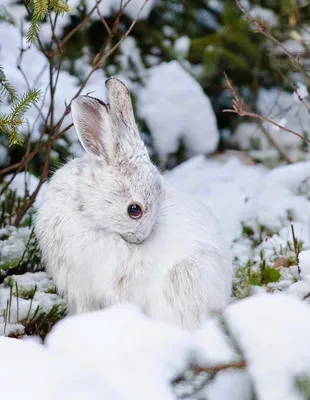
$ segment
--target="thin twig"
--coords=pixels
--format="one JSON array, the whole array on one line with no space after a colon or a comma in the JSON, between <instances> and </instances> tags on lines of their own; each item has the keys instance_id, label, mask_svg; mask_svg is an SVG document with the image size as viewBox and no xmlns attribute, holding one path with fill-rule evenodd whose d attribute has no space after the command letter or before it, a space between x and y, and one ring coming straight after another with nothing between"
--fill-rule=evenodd
<instances>
[{"instance_id":1,"label":"thin twig","mask_svg":"<svg viewBox=\"0 0 310 400\"><path fill-rule=\"evenodd\" d=\"M240 98L236 91L233 87L232 84L225 73L224 73L228 86L231 91L233 95L233 109L224 109L223 112L226 112L235 113L241 116L246 116L263 121L268 122L277 127L280 129L293 134L297 136L304 141L310 144L310 140L300 134L277 123L270 119L270 118L262 116L259 114L245 110L244 100Z\"/></svg>"},{"instance_id":2,"label":"thin twig","mask_svg":"<svg viewBox=\"0 0 310 400\"><path fill-rule=\"evenodd\" d=\"M66 44L71 38L74 34L83 28L90 19L95 10L99 7L98 6L102 0L97 0L95 5L90 11L84 18L82 22L80 23L67 34L62 40L57 47L57 51L62 51L62 50Z\"/></svg>"},{"instance_id":3,"label":"thin twig","mask_svg":"<svg viewBox=\"0 0 310 400\"><path fill-rule=\"evenodd\" d=\"M296 94L299 101L304 105L310 115L310 109L309 105L305 102L304 98L301 97L298 91L298 89L296 85L297 84L292 84L293 89L295 93Z\"/></svg>"},{"instance_id":4,"label":"thin twig","mask_svg":"<svg viewBox=\"0 0 310 400\"><path fill-rule=\"evenodd\" d=\"M195 376L201 373L215 374L221 371L229 369L242 369L246 368L247 365L245 360L242 360L234 362L220 364L213 366L207 367L193 366L190 370ZM174 380L173 383L178 383L186 379L183 375Z\"/></svg>"},{"instance_id":5,"label":"thin twig","mask_svg":"<svg viewBox=\"0 0 310 400\"><path fill-rule=\"evenodd\" d=\"M256 30L256 32L261 33L266 37L272 41L281 48L288 57L290 60L293 66L307 78L308 82L310 82L310 76L305 70L296 57L276 38L271 34L267 27L259 22L249 14L249 13L240 2L240 0L235 0L238 7L248 20L255 26Z\"/></svg>"},{"instance_id":6,"label":"thin twig","mask_svg":"<svg viewBox=\"0 0 310 400\"><path fill-rule=\"evenodd\" d=\"M220 371L233 368L234 369L243 369L246 367L246 363L245 359L240 361L223 364L220 364L215 366L209 367L200 367L196 366L192 368L193 374L197 375L203 372L206 373L210 373L214 374L220 372Z\"/></svg>"},{"instance_id":7,"label":"thin twig","mask_svg":"<svg viewBox=\"0 0 310 400\"><path fill-rule=\"evenodd\" d=\"M99 3L96 4L97 13L108 34L109 37L111 34L111 30L107 23L105 19L101 14L99 10Z\"/></svg>"}]
</instances>

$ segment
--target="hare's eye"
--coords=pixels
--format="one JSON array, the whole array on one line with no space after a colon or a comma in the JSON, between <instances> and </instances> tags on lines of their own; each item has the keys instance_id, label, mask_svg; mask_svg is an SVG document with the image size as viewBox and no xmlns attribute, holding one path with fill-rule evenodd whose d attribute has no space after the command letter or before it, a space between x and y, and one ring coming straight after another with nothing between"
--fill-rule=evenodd
<instances>
[{"instance_id":1,"label":"hare's eye","mask_svg":"<svg viewBox=\"0 0 310 400\"><path fill-rule=\"evenodd\" d=\"M134 219L138 219L142 217L143 213L141 205L140 205L137 203L133 203L129 205L127 211L129 216Z\"/></svg>"}]
</instances>

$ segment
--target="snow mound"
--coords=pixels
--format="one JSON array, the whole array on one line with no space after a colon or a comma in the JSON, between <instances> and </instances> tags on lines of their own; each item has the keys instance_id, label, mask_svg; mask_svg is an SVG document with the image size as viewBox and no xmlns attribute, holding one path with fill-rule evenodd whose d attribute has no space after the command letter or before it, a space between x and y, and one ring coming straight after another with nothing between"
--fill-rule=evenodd
<instances>
[{"instance_id":1,"label":"snow mound","mask_svg":"<svg viewBox=\"0 0 310 400\"><path fill-rule=\"evenodd\" d=\"M32 338L21 341L0 337L0 376L1 394L6 398L17 400L22 395L24 399L91 399L124 400L155 399L172 400L177 399L177 393L172 388L171 382L194 364L201 367L212 367L245 360L246 369L223 369L202 389L206 398L213 400L219 399L248 400L255 393L257 398L267 400L282 399L297 400L302 398L295 385L296 379L310 372L310 353L306 350L310 345L310 309L308 305L290 296L283 294L255 295L230 305L222 316L216 316L195 333L189 333L170 325L154 321L142 314L136 307L126 304L111 307L104 310L67 318L57 324L48 336L44 346Z\"/></svg>"},{"instance_id":2,"label":"snow mound","mask_svg":"<svg viewBox=\"0 0 310 400\"><path fill-rule=\"evenodd\" d=\"M307 279L309 280L310 276L310 250L305 250L299 253L299 265L301 273L302 278Z\"/></svg>"},{"instance_id":3,"label":"snow mound","mask_svg":"<svg viewBox=\"0 0 310 400\"><path fill-rule=\"evenodd\" d=\"M182 138L189 156L196 154L209 153L216 149L219 139L219 135L215 115L209 99L204 93L198 82L176 61L160 64L149 69L145 87L138 92L138 115L145 120L151 132L154 141L154 145L158 153L162 163L166 163L169 153L176 153Z\"/></svg>"},{"instance_id":4,"label":"snow mound","mask_svg":"<svg viewBox=\"0 0 310 400\"><path fill-rule=\"evenodd\" d=\"M224 320L230 334L240 349L240 357L245 359L248 366L247 370L248 376L243 372L223 372L213 383L212 387L207 389L207 395L209 390L218 394L222 392L227 381L234 383L235 377L240 380L248 381L249 376L252 380L253 388L258 398L266 400L283 399L301 399L295 387L295 378L310 372L310 354L307 350L310 345L310 309L308 305L290 296L282 294L269 295L265 294L251 297L231 305L224 313ZM215 322L209 322L196 334L199 350L198 361L205 366L215 365L224 361L228 362L237 360L234 352L227 350L227 343L232 344L231 339L217 326L219 337L216 339L218 343L223 342L222 346L217 345L215 349L209 350L214 343L215 329ZM248 382L244 386L244 390L240 392L240 388L237 381L237 385L229 384L232 391L229 395L230 399L246 400L250 398L248 394L250 386ZM224 398L214 396L209 398ZM201 349L205 345L205 352ZM237 391L239 397L233 392Z\"/></svg>"},{"instance_id":5,"label":"snow mound","mask_svg":"<svg viewBox=\"0 0 310 400\"><path fill-rule=\"evenodd\" d=\"M33 340L22 340L0 337L0 376L1 394L2 398L9 398L12 400L19 400L22 398L25 400L59 400L63 399L86 400L98 400L102 399L111 400L121 400L103 379L99 380L91 374L81 365L76 364L71 360L64 357L60 354L52 352Z\"/></svg>"},{"instance_id":6,"label":"snow mound","mask_svg":"<svg viewBox=\"0 0 310 400\"><path fill-rule=\"evenodd\" d=\"M212 213L218 218L222 233L228 242L230 243L241 234L241 223L242 217L247 200L253 196L259 189L267 172L266 168L259 166L251 166L243 165L237 158L233 157L224 163L220 163L216 160L211 160L199 155L185 162L166 173L167 179L175 184L182 190L190 193L209 207Z\"/></svg>"},{"instance_id":7,"label":"snow mound","mask_svg":"<svg viewBox=\"0 0 310 400\"><path fill-rule=\"evenodd\" d=\"M292 218L294 222L305 224L305 229L304 234L308 234L306 226L310 212L310 202L307 195L310 183L310 162L302 162L277 168L269 172L255 194L249 201L244 213L243 219L248 221L253 220L257 220L274 232L276 232L288 224L288 218Z\"/></svg>"},{"instance_id":8,"label":"snow mound","mask_svg":"<svg viewBox=\"0 0 310 400\"><path fill-rule=\"evenodd\" d=\"M174 399L169 382L184 370L189 363L192 346L191 337L189 333L183 331L178 328L154 321L144 315L134 306L125 304L112 307L105 310L68 318L58 323L47 338L47 347L51 350L67 356L90 371L96 376L104 378L112 387L117 388L120 398L137 400L152 399Z\"/></svg>"}]
</instances>

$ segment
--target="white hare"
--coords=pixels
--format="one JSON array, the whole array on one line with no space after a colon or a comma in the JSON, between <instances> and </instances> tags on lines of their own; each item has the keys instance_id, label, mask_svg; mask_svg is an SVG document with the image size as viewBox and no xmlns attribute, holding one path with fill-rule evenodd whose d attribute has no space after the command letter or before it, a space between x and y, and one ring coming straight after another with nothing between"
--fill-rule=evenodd
<instances>
[{"instance_id":1,"label":"white hare","mask_svg":"<svg viewBox=\"0 0 310 400\"><path fill-rule=\"evenodd\" d=\"M79 138L86 151L85 156L71 161L56 172L48 185L44 202L37 215L36 231L47 268L55 280L58 290L67 296L69 312L78 313L105 307L117 303L130 302L139 306L151 317L180 325L188 329L196 329L211 313L223 310L229 302L232 276L232 266L229 251L218 231L217 223L209 211L194 198L171 187L150 160L147 149L141 139L135 120L129 91L123 83L115 78L111 78L106 81L109 97L109 105L89 96L81 96L72 102L72 117Z\"/></svg>"}]
</instances>

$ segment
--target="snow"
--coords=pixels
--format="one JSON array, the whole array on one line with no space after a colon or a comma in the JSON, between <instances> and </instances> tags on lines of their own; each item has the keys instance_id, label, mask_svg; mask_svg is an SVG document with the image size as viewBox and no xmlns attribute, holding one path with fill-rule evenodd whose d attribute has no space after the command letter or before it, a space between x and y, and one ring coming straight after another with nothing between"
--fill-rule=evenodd
<instances>
[{"instance_id":1,"label":"snow","mask_svg":"<svg viewBox=\"0 0 310 400\"><path fill-rule=\"evenodd\" d=\"M304 26L303 28L299 30L298 24L295 28L291 30L290 35L291 38L284 41L281 46L275 47L274 52L275 55L284 55L285 53L283 47L289 52L295 56L304 57L304 51L305 47L309 46L310 40L309 25Z\"/></svg>"},{"instance_id":2,"label":"snow","mask_svg":"<svg viewBox=\"0 0 310 400\"><path fill-rule=\"evenodd\" d=\"M292 223L297 240L301 242L304 250L310 248L310 240L309 219L310 211L309 186L310 162L302 162L280 167L270 170L260 165L246 165L239 159L233 156L222 163L217 159L210 160L202 156L196 156L166 173L167 180L177 185L182 191L191 193L205 204L217 218L223 235L226 240L231 246L233 255L239 267L246 266L249 259L253 265L251 269L252 273L259 273L262 256L271 268L279 254L286 259L293 260L289 266L280 268L281 278L278 282L271 282L265 287L252 286L251 292L268 290L277 291L284 291L302 299L310 292L310 283L304 271L299 276L293 242L291 223ZM255 232L253 240L244 236L243 229L241 222ZM242 289L246 278L242 273L240 278L236 277L235 285ZM264 228L261 238L258 232ZM241 290L242 297L247 293ZM303 262L303 252L300 261Z\"/></svg>"},{"instance_id":3,"label":"snow","mask_svg":"<svg viewBox=\"0 0 310 400\"><path fill-rule=\"evenodd\" d=\"M188 53L190 46L191 42L189 37L185 36L179 36L181 37L177 38L174 44L174 49L180 56L185 57Z\"/></svg>"},{"instance_id":4,"label":"snow","mask_svg":"<svg viewBox=\"0 0 310 400\"><path fill-rule=\"evenodd\" d=\"M4 146L0 144L0 165L4 164L5 160L6 162L7 154L7 150Z\"/></svg>"},{"instance_id":5,"label":"snow","mask_svg":"<svg viewBox=\"0 0 310 400\"><path fill-rule=\"evenodd\" d=\"M278 25L278 19L274 12L272 10L264 8L258 6L254 6L249 10L249 14L259 22L263 22L267 23L270 27L274 27Z\"/></svg>"},{"instance_id":6,"label":"snow","mask_svg":"<svg viewBox=\"0 0 310 400\"><path fill-rule=\"evenodd\" d=\"M277 168L270 171L264 180L257 193L249 202L245 213L247 220L258 218L259 222L275 232L279 230L287 224L289 215L292 217L294 222L308 223L307 218L310 212L310 203L306 196L303 195L303 185L309 183L310 169L310 162L302 162ZM303 234L308 235L307 229Z\"/></svg>"},{"instance_id":7,"label":"snow","mask_svg":"<svg viewBox=\"0 0 310 400\"><path fill-rule=\"evenodd\" d=\"M295 92L287 92L275 88L271 89L260 89L257 102L257 110L259 114L272 120L278 124L296 132L303 136L307 130L309 122L309 113L306 107L298 98ZM253 149L253 142L257 143L260 150L267 150L271 148L269 141L255 122L242 122L237 127L235 133L235 138L240 148L244 150ZM286 149L287 153L292 157L293 150L299 150L299 159L302 154L300 150L304 144L300 138L291 133L281 130L274 125L267 122L263 122L263 126L269 133L272 138L281 148ZM300 83L296 86L299 94L309 106L309 101L306 89L304 85Z\"/></svg>"},{"instance_id":8,"label":"snow","mask_svg":"<svg viewBox=\"0 0 310 400\"><path fill-rule=\"evenodd\" d=\"M9 237L4 240L0 240L0 255L1 253L0 268L6 262L10 260L17 260L21 258L25 250L26 246L31 230L27 227L16 228L12 226L4 228L0 228L0 237Z\"/></svg>"},{"instance_id":9,"label":"snow","mask_svg":"<svg viewBox=\"0 0 310 400\"><path fill-rule=\"evenodd\" d=\"M21 275L12 275L4 280L0 287L0 310L5 310L5 313L2 312L0 318L0 335L7 335L14 334L23 335L25 326L30 322L35 315L39 315L43 313L48 313L53 307L58 306L59 310L64 309L65 303L63 299L55 293L55 286L50 277L44 272L39 272L31 273L29 272Z\"/></svg>"},{"instance_id":10,"label":"snow","mask_svg":"<svg viewBox=\"0 0 310 400\"><path fill-rule=\"evenodd\" d=\"M132 19L136 19L139 14L139 20L143 19L147 19L155 3L155 0L147 0L146 4L144 0L133 0L128 3L128 4L125 9L125 13ZM144 8L141 10L142 6Z\"/></svg>"},{"instance_id":11,"label":"snow","mask_svg":"<svg viewBox=\"0 0 310 400\"><path fill-rule=\"evenodd\" d=\"M28 194L34 192L37 187L39 183L39 179L26 171L21 172L16 174L16 175L10 184L10 190L15 191L17 196L22 199ZM34 203L35 207L39 207L41 205L46 187L46 182L41 187L40 191ZM13 176L12 174L6 175L4 180L6 183L10 182Z\"/></svg>"},{"instance_id":12,"label":"snow","mask_svg":"<svg viewBox=\"0 0 310 400\"><path fill-rule=\"evenodd\" d=\"M266 90L268 89L261 89L259 93L257 105L259 113L279 123L284 116L287 122L286 128L293 130L301 134L305 131L305 127L307 127L309 119L309 113L306 107L301 103L295 103L293 97L294 93L290 93L274 89ZM280 132L276 132L276 136L273 135L274 139L276 140L284 146L289 148L291 146L295 147L302 144L301 139L292 134L287 132L282 131ZM270 130L270 124L266 123L267 128Z\"/></svg>"},{"instance_id":13,"label":"snow","mask_svg":"<svg viewBox=\"0 0 310 400\"><path fill-rule=\"evenodd\" d=\"M258 398L269 400L284 398L289 399L301 399L294 387L294 378L310 369L310 356L306 350L310 345L310 310L309 306L291 296L280 294L268 295L264 294L251 297L230 306L224 313L223 317L231 336L235 339L242 352L241 358L245 358L248 365L247 370L254 384L254 389ZM217 395L212 398L226 398L218 396L222 392L231 393L226 389L230 388L232 392L229 397L241 400L249 400L249 382L245 374L241 372L236 376L234 372L223 372L222 378L212 382L212 390ZM227 359L227 351L226 347L217 346L211 357L209 355L208 342L213 344L214 328L210 329L211 322L207 322L198 334L205 341L205 354L200 350L199 363L208 366L223 362L223 359ZM218 328L218 340L229 341L224 333ZM231 356L229 361L235 361L235 357ZM234 384L236 378L238 384ZM210 389L206 391L207 395Z\"/></svg>"},{"instance_id":14,"label":"snow","mask_svg":"<svg viewBox=\"0 0 310 400\"><path fill-rule=\"evenodd\" d=\"M309 348L310 342L309 332L310 328L310 310L308 305L286 295L263 295L247 299L234 305L224 314L233 335L238 338L238 342L247 358L249 365L249 372L255 383L255 388L259 398L269 399L284 398L298 398L293 388L292 378L310 369L310 358L305 349Z\"/></svg>"},{"instance_id":15,"label":"snow","mask_svg":"<svg viewBox=\"0 0 310 400\"><path fill-rule=\"evenodd\" d=\"M11 399L18 399L22 392L25 399L54 398L64 394L68 398L113 399L156 399L171 400L176 399L176 391L172 390L171 381L183 374L192 364L202 367L209 367L245 359L247 366L246 371L228 370L220 372L203 390L208 399L230 399L247 400L252 397L254 390L258 398L269 400L280 398L291 399L302 399L294 387L294 379L310 370L310 353L304 350L310 347L310 309L308 305L286 294L264 294L250 297L230 305L221 318L216 316L195 333L189 333L173 326L152 320L144 315L134 306L126 304L114 306L107 309L64 319L55 326L43 345L37 340L18 340L0 337L0 381L2 394ZM34 370L38 384L32 385ZM222 330L222 320L227 328Z\"/></svg>"},{"instance_id":16,"label":"snow","mask_svg":"<svg viewBox=\"0 0 310 400\"><path fill-rule=\"evenodd\" d=\"M237 158L233 157L225 163L221 163L216 160L209 160L201 155L192 158L166 173L168 180L175 183L183 190L193 194L208 206L219 221L222 233L230 244L241 232L241 227L240 223L248 199L253 197L260 187L267 172L266 168L259 166L247 166L242 164Z\"/></svg>"},{"instance_id":17,"label":"snow","mask_svg":"<svg viewBox=\"0 0 310 400\"><path fill-rule=\"evenodd\" d=\"M84 400L82 399L98 400L104 398L108 400L120 400L106 382L98 380L90 374L81 366L76 364L59 354L55 354L35 341L22 341L20 340L0 337L0 375L1 395L12 400L18 400L22 398L26 400L40 400L69 399Z\"/></svg>"},{"instance_id":18,"label":"snow","mask_svg":"<svg viewBox=\"0 0 310 400\"><path fill-rule=\"evenodd\" d=\"M293 94L293 98L295 102L299 102L301 101L300 98L303 99L306 97L310 96L309 95L307 88L305 85L299 82L297 83L297 87L296 89L297 93L295 93ZM298 93L298 96L297 94Z\"/></svg>"},{"instance_id":19,"label":"snow","mask_svg":"<svg viewBox=\"0 0 310 400\"><path fill-rule=\"evenodd\" d=\"M235 400L247 400L253 398L252 386L248 377L247 374L242 371L233 371L229 373L222 372L218 374L211 382L208 387L204 391L205 395L208 400L220 400L224 399Z\"/></svg>"},{"instance_id":20,"label":"snow","mask_svg":"<svg viewBox=\"0 0 310 400\"><path fill-rule=\"evenodd\" d=\"M310 275L310 250L305 250L299 253L299 265L301 273L301 276L305 279L309 279Z\"/></svg>"},{"instance_id":21,"label":"snow","mask_svg":"<svg viewBox=\"0 0 310 400\"><path fill-rule=\"evenodd\" d=\"M120 398L133 399L174 399L169 382L178 376L189 364L192 346L190 334L182 331L176 327L153 321L141 313L136 307L125 304L84 315L72 317L58 323L49 336L46 343L48 348L66 356L90 371L95 375L105 380L117 391Z\"/></svg>"},{"instance_id":22,"label":"snow","mask_svg":"<svg viewBox=\"0 0 310 400\"><path fill-rule=\"evenodd\" d=\"M189 156L196 154L209 153L215 150L218 144L219 136L215 115L209 99L204 93L197 81L176 61L171 61L151 68L147 71L148 75L145 86L138 93L138 115L145 120L149 128L154 139L154 145L159 155L161 162L165 163L169 154L177 151L181 138L184 142Z\"/></svg>"}]
</instances>

